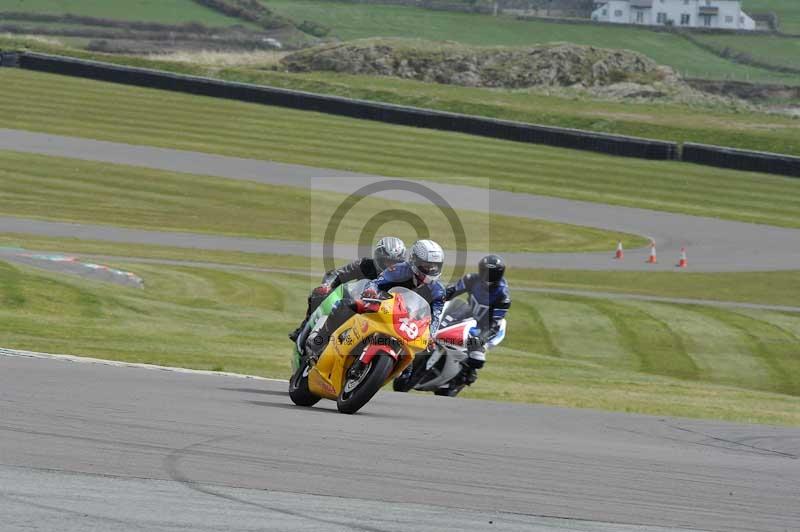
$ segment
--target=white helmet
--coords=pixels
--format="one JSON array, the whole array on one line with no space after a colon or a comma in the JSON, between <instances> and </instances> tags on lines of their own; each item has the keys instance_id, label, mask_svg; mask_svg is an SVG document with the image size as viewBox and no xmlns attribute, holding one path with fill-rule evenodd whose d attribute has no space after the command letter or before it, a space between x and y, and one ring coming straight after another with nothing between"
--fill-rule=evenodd
<instances>
[{"instance_id":1,"label":"white helmet","mask_svg":"<svg viewBox=\"0 0 800 532\"><path fill-rule=\"evenodd\" d=\"M420 283L429 284L438 280L442 272L442 268L444 260L444 253L440 245L431 240L419 240L412 245L411 255L409 260L411 268L417 279Z\"/></svg>"},{"instance_id":2,"label":"white helmet","mask_svg":"<svg viewBox=\"0 0 800 532\"><path fill-rule=\"evenodd\" d=\"M373 250L373 259L377 270L380 272L395 264L405 261L407 253L405 243L400 239L396 237L382 237L376 244Z\"/></svg>"}]
</instances>

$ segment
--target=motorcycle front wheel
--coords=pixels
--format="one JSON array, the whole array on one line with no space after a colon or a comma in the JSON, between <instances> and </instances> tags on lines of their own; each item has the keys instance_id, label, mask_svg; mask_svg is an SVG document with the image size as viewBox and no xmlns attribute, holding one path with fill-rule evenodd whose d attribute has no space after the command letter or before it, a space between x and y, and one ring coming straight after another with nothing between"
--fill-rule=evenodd
<instances>
[{"instance_id":1,"label":"motorcycle front wheel","mask_svg":"<svg viewBox=\"0 0 800 532\"><path fill-rule=\"evenodd\" d=\"M347 373L344 384L337 400L337 407L340 412L348 414L354 414L368 402L379 390L393 369L395 361L392 357L384 353L378 353L367 365L356 360Z\"/></svg>"},{"instance_id":2,"label":"motorcycle front wheel","mask_svg":"<svg viewBox=\"0 0 800 532\"><path fill-rule=\"evenodd\" d=\"M308 373L311 368L308 361L301 359L299 367L292 376L289 382L289 396L294 403L299 406L310 407L317 403L321 398L310 392L308 384Z\"/></svg>"}]
</instances>

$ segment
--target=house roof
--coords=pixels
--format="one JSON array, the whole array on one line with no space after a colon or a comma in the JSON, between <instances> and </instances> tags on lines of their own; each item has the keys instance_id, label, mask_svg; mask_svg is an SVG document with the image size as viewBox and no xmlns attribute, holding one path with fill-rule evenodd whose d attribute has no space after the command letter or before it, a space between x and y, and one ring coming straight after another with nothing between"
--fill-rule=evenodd
<instances>
[{"instance_id":1,"label":"house roof","mask_svg":"<svg viewBox=\"0 0 800 532\"><path fill-rule=\"evenodd\" d=\"M642 8L652 8L652 0L630 0L630 3L631 7Z\"/></svg>"}]
</instances>

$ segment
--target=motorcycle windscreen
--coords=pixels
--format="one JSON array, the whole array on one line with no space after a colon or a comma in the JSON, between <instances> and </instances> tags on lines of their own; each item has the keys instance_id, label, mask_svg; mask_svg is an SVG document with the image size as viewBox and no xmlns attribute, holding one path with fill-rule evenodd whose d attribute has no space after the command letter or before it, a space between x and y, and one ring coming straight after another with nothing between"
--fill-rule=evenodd
<instances>
[{"instance_id":1,"label":"motorcycle windscreen","mask_svg":"<svg viewBox=\"0 0 800 532\"><path fill-rule=\"evenodd\" d=\"M427 301L418 294L405 288L400 287L396 287L388 291L396 297L394 297L392 318L395 330L405 339L411 343L426 335L431 322L432 315L430 307Z\"/></svg>"},{"instance_id":2,"label":"motorcycle windscreen","mask_svg":"<svg viewBox=\"0 0 800 532\"><path fill-rule=\"evenodd\" d=\"M442 315L442 325L446 327L453 324L473 318L472 307L463 299L458 298L447 302Z\"/></svg>"},{"instance_id":3,"label":"motorcycle windscreen","mask_svg":"<svg viewBox=\"0 0 800 532\"><path fill-rule=\"evenodd\" d=\"M344 286L345 295L350 299L354 300L359 299L369 281L367 278L358 280L347 282Z\"/></svg>"}]
</instances>

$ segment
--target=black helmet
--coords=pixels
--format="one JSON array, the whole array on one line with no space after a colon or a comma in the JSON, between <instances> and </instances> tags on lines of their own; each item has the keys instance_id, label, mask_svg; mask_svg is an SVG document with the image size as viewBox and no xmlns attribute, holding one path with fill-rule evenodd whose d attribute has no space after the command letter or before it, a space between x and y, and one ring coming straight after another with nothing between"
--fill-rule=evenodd
<instances>
[{"instance_id":1,"label":"black helmet","mask_svg":"<svg viewBox=\"0 0 800 532\"><path fill-rule=\"evenodd\" d=\"M479 263L479 276L482 281L489 284L495 284L499 282L503 279L506 267L502 258L496 255L489 255L482 258Z\"/></svg>"},{"instance_id":2,"label":"black helmet","mask_svg":"<svg viewBox=\"0 0 800 532\"><path fill-rule=\"evenodd\" d=\"M407 256L405 243L400 239L395 237L382 237L376 244L373 250L373 258L377 271L381 272L389 267L399 263L405 261Z\"/></svg>"}]
</instances>

